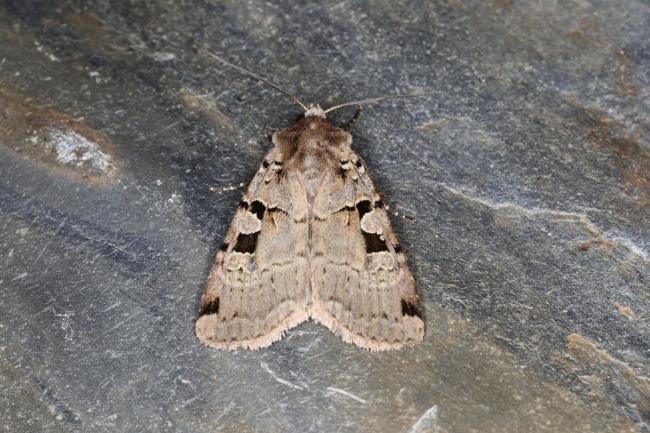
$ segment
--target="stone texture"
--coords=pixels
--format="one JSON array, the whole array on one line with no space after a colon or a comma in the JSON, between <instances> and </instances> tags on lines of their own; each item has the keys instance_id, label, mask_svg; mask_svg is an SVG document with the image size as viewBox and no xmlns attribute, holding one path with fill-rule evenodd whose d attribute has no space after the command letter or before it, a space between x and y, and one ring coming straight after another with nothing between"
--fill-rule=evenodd
<instances>
[{"instance_id":1,"label":"stone texture","mask_svg":"<svg viewBox=\"0 0 650 433\"><path fill-rule=\"evenodd\" d=\"M650 256L650 124L649 120L650 9L644 1L345 1L297 6L292 2L66 2L8 1L0 3L0 387L0 431L15 432L216 432L399 432L650 432ZM211 60L208 48L273 79L306 101L327 105L374 95L431 91L433 97L391 102L366 109L353 128L354 145L394 213L394 228L406 248L426 313L426 341L412 350L375 354L347 345L323 328L308 322L291 331L284 340L263 351L218 352L201 346L192 331L198 300L212 260L242 192L231 188L249 180L269 145L264 136L292 123L298 111L285 97ZM334 122L344 123L352 114L353 109L333 113Z\"/></svg>"}]
</instances>

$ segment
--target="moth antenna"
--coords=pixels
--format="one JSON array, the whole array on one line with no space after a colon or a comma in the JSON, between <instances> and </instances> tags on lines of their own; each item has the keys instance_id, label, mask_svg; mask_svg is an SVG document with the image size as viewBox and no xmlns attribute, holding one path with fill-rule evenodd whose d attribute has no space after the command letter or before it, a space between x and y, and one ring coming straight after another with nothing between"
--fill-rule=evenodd
<instances>
[{"instance_id":1,"label":"moth antenna","mask_svg":"<svg viewBox=\"0 0 650 433\"><path fill-rule=\"evenodd\" d=\"M242 73L250 76L266 84L287 96L303 110L307 112L308 107L297 98L277 85L264 78L253 72L232 63L212 52L208 51L208 55L209 54L216 59L226 65L237 70Z\"/></svg>"},{"instance_id":2,"label":"moth antenna","mask_svg":"<svg viewBox=\"0 0 650 433\"><path fill-rule=\"evenodd\" d=\"M336 105L324 110L324 113L328 113L335 110L339 109L343 107L355 105L361 106L376 103L384 100L393 99L411 98L416 97L431 96L435 93L415 93L417 94L399 95L390 95L353 101L340 104Z\"/></svg>"}]
</instances>

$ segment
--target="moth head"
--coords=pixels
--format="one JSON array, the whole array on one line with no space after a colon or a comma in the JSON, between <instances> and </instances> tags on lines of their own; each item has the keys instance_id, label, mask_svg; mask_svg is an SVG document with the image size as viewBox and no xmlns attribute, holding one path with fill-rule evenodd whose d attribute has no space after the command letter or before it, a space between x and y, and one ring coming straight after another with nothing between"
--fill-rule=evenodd
<instances>
[{"instance_id":1,"label":"moth head","mask_svg":"<svg viewBox=\"0 0 650 433\"><path fill-rule=\"evenodd\" d=\"M325 110L322 109L319 104L316 104L310 103L307 107L304 113L304 117L313 116L319 117L325 119L326 115Z\"/></svg>"},{"instance_id":2,"label":"moth head","mask_svg":"<svg viewBox=\"0 0 650 433\"><path fill-rule=\"evenodd\" d=\"M320 106L310 104L309 109L313 109L314 115L307 112L299 118L293 126L272 134L271 139L273 144L287 150L285 153L293 153L298 146L309 146L313 145L318 147L327 145L336 147L345 146L349 147L352 141L352 137L350 133L343 129L335 126L327 121L324 114L318 114L323 111Z\"/></svg>"}]
</instances>

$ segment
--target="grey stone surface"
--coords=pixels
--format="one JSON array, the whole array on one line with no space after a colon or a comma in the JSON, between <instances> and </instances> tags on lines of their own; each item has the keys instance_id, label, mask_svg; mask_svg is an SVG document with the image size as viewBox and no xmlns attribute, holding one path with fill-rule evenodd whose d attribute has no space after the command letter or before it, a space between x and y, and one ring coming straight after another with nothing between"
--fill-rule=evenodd
<instances>
[{"instance_id":1,"label":"grey stone surface","mask_svg":"<svg viewBox=\"0 0 650 433\"><path fill-rule=\"evenodd\" d=\"M650 10L646 1L345 1L298 5L293 2L126 2L4 1L0 12L0 432L646 432L650 430L650 263L650 124L649 120ZM264 135L291 124L298 112L285 97L209 59L207 48L273 79L305 99L326 105L378 94L433 91L434 97L387 103L367 109L353 128L354 144L393 211L395 230L406 248L426 312L426 340L412 350L375 354L345 344L322 327L306 322L267 350L224 353L200 346L192 328L201 288L242 190L223 189L250 180L269 145ZM344 123L353 110L332 115L333 122Z\"/></svg>"}]
</instances>

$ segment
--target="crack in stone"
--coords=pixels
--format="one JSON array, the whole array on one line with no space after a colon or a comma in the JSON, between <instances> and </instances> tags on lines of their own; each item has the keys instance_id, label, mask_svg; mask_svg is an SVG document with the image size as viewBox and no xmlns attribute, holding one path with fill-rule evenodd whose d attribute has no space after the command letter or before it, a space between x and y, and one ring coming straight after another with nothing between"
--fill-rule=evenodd
<instances>
[{"instance_id":1,"label":"crack in stone","mask_svg":"<svg viewBox=\"0 0 650 433\"><path fill-rule=\"evenodd\" d=\"M605 233L584 214L576 212L538 208L527 208L515 203L509 202L494 202L488 199L473 196L457 188L442 183L438 183L439 186L453 194L472 202L478 203L493 209L499 210L510 209L514 211L530 217L551 216L561 220L583 224L592 235L597 236L622 246L629 250L630 252L644 261L650 261L650 257L647 252L639 247L632 241L621 236L609 237L604 236Z\"/></svg>"}]
</instances>

